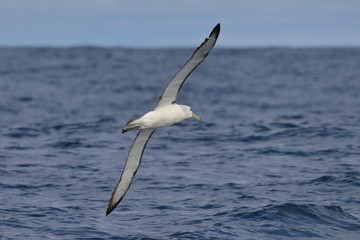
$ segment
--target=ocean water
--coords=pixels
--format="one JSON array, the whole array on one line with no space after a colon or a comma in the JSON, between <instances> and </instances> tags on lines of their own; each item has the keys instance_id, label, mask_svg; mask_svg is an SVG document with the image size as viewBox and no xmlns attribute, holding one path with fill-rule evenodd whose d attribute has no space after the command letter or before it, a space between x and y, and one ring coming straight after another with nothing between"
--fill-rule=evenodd
<instances>
[{"instance_id":1,"label":"ocean water","mask_svg":"<svg viewBox=\"0 0 360 240\"><path fill-rule=\"evenodd\" d=\"M122 126L130 119L141 115L155 107L159 96L166 84L192 54L193 49L139 49L86 47L64 48L2 48L0 54L0 239L157 239L319 239L360 240L360 48L267 48L223 49L216 47L188 79L180 92L178 103L191 105L194 111L203 118L203 122L188 120L173 126L157 130L149 141L139 170L128 193L116 209L106 218L105 212L110 195L119 178L128 150L137 132L120 133Z\"/></svg>"}]
</instances>

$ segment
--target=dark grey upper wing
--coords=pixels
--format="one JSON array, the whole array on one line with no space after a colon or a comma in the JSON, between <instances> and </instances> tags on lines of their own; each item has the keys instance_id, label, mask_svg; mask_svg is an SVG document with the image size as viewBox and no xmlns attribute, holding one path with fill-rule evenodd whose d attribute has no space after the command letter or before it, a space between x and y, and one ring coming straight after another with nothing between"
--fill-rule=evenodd
<instances>
[{"instance_id":1,"label":"dark grey upper wing","mask_svg":"<svg viewBox=\"0 0 360 240\"><path fill-rule=\"evenodd\" d=\"M192 56L170 82L165 89L160 97L159 103L158 103L157 107L159 107L171 104L175 102L180 89L187 78L191 73L206 57L215 44L220 32L220 24L217 24L212 31L209 36L195 51Z\"/></svg>"},{"instance_id":2,"label":"dark grey upper wing","mask_svg":"<svg viewBox=\"0 0 360 240\"><path fill-rule=\"evenodd\" d=\"M126 193L130 186L133 178L135 175L140 165L143 153L148 141L153 133L154 133L155 129L143 129L145 130L140 130L131 147L129 151L125 166L120 179L117 185L113 191L112 195L107 208L106 215L110 214L116 207L120 202Z\"/></svg>"}]
</instances>

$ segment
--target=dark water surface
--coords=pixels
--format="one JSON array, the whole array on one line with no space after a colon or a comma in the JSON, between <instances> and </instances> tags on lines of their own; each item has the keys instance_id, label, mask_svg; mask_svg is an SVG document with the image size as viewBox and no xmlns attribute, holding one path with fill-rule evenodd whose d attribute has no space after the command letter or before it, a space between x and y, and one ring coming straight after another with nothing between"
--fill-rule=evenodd
<instances>
[{"instance_id":1,"label":"dark water surface","mask_svg":"<svg viewBox=\"0 0 360 240\"><path fill-rule=\"evenodd\" d=\"M193 49L137 49L81 47L77 48L0 48L0 239L335 239L360 240L360 48L288 49L284 48L240 49L215 49L206 60L190 77L182 89L178 102L190 105L204 121L187 120L174 126L157 130L145 150L142 164L128 193L115 211L105 218L107 202L121 172L128 150L137 132L119 133L125 121L142 114L156 106L157 100L164 87L192 53Z\"/></svg>"}]
</instances>

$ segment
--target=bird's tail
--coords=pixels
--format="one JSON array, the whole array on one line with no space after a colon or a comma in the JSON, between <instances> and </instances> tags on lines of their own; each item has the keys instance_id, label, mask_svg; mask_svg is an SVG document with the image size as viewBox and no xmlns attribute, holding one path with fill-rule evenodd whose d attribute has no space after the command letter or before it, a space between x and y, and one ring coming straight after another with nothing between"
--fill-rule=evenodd
<instances>
[{"instance_id":1,"label":"bird's tail","mask_svg":"<svg viewBox=\"0 0 360 240\"><path fill-rule=\"evenodd\" d=\"M137 122L138 118L134 118L136 119L133 119L127 122L125 126L122 130L122 133L124 133L131 130L135 130L139 129L141 125L139 125L141 124Z\"/></svg>"}]
</instances>

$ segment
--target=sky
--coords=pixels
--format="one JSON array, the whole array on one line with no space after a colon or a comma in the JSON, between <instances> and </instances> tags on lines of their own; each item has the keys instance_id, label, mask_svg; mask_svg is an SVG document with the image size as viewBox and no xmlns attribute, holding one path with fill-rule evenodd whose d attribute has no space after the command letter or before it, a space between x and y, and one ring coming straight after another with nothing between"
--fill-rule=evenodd
<instances>
[{"instance_id":1,"label":"sky","mask_svg":"<svg viewBox=\"0 0 360 240\"><path fill-rule=\"evenodd\" d=\"M360 0L229 0L70 0L0 0L0 46L70 46L89 45L93 46L150 47L192 47L198 45L210 32L217 23L221 23L221 32L217 45L224 47L261 47L282 46L286 47L331 46L360 46Z\"/></svg>"}]
</instances>

